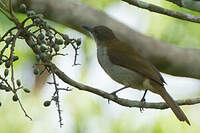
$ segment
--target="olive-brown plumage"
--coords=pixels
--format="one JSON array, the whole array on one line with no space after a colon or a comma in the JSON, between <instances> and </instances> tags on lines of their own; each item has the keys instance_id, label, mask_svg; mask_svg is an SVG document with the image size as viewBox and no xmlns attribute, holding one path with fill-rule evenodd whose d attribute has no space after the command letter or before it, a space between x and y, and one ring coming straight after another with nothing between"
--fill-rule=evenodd
<instances>
[{"instance_id":1,"label":"olive-brown plumage","mask_svg":"<svg viewBox=\"0 0 200 133\"><path fill-rule=\"evenodd\" d=\"M151 91L161 96L166 102L180 121L186 121L190 126L190 123L186 116L181 109L167 92L164 86L165 81L159 72L156 68L154 68L156 67L143 57L130 45L117 39L112 30L104 26L97 26L92 28L87 26L82 26L91 33L95 40L97 45L97 56L99 63L106 73L114 80L126 86L128 86L132 88L141 90L146 89Z\"/></svg>"}]
</instances>

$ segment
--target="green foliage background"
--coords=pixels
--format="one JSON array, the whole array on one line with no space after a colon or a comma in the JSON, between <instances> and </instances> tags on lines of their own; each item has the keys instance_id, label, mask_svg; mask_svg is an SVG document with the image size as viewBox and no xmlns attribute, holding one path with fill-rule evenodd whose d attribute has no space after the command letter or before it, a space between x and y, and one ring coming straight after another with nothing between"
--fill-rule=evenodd
<instances>
[{"instance_id":1,"label":"green foliage background","mask_svg":"<svg viewBox=\"0 0 200 133\"><path fill-rule=\"evenodd\" d=\"M153 36L158 39L171 44L187 48L200 48L200 41L199 32L200 26L199 24L187 21L185 21L170 17L154 13L153 14L151 18L151 21L148 32L151 36ZM162 7L176 11L187 13L188 13L199 16L200 14L196 12L182 8L180 8L173 4L165 1L160 1L160 5L162 5Z\"/></svg>"},{"instance_id":2,"label":"green foliage background","mask_svg":"<svg viewBox=\"0 0 200 133\"><path fill-rule=\"evenodd\" d=\"M182 123L177 124L176 117L171 118L172 113L167 117L160 116L155 122L145 124L138 126L137 122L143 118L136 118L136 110L120 107L123 111L120 112L119 116L115 117L109 117L113 113L106 112L106 108L110 108L105 99L100 98L94 95L83 92L81 91L75 90L64 97L64 102L61 104L67 105L66 111L68 111L73 122L72 126L66 126L74 133L87 133L95 125L99 133L163 133L176 133L199 132L199 124L195 124L190 127ZM45 131L49 133L58 132L65 132L65 128L60 130L57 120L54 122L56 129L52 130L48 122L52 110L56 113L55 107L45 108L42 106L43 100L40 99L40 95L29 94L29 96L25 95L21 96L26 109L36 120L32 121L27 120L17 104L11 101L12 96L8 94L0 94L0 101L2 101L3 105L0 109L0 133L37 133ZM200 40L199 33L200 25L193 23L176 19L170 17L152 13L151 20L147 34L165 42L182 47L199 48L200 46ZM83 43L88 45L82 45L83 58L81 74L79 80L79 81L83 82L87 81L88 73L88 69L91 65L91 61L95 58L90 49L94 49L93 41L87 37L83 42ZM23 57L23 62L34 62L34 57L31 50L23 44L23 41L19 41L20 44L17 49L16 53L19 57ZM118 0L81 0L87 3L94 7L102 10L113 3L120 1ZM199 15L199 13L189 11L163 1L161 1L156 3L166 8L178 11L191 13L192 14ZM1 35L7 31L13 24L6 19L1 13L0 16L0 33ZM68 30L67 27L50 22L54 26L59 30L62 31ZM17 62L17 67L23 67L23 63ZM25 15L18 14L19 19L23 19ZM45 121L39 123L41 126L37 126L37 121ZM103 100L105 101L103 106L99 101ZM24 49L20 49L22 45ZM24 81L27 82L34 82L32 81ZM67 124L67 122L63 124Z\"/></svg>"}]
</instances>

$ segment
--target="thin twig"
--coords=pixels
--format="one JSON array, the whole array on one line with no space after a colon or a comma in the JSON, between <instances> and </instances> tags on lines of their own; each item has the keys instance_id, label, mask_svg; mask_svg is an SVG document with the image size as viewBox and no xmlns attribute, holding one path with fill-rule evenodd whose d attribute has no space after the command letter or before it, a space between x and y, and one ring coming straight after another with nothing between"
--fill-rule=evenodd
<instances>
[{"instance_id":1,"label":"thin twig","mask_svg":"<svg viewBox=\"0 0 200 133\"><path fill-rule=\"evenodd\" d=\"M200 12L200 7L199 9L200 3L200 1L198 0L167 0L165 1L171 2L175 4L180 7L189 9L195 11Z\"/></svg>"},{"instance_id":2,"label":"thin twig","mask_svg":"<svg viewBox=\"0 0 200 133\"><path fill-rule=\"evenodd\" d=\"M26 112L26 111L23 106L20 100L18 98L18 102L26 117L28 117L31 121L32 119Z\"/></svg>"},{"instance_id":3,"label":"thin twig","mask_svg":"<svg viewBox=\"0 0 200 133\"><path fill-rule=\"evenodd\" d=\"M73 48L75 53L74 57L74 61L73 66L77 65L81 65L78 63L77 62L77 56L79 55L78 52L79 47L74 45L74 43L71 43L71 45Z\"/></svg>"},{"instance_id":4,"label":"thin twig","mask_svg":"<svg viewBox=\"0 0 200 133\"><path fill-rule=\"evenodd\" d=\"M50 68L52 73L53 79L55 90L54 96L56 93L57 100L55 101L56 103L57 109L58 107L57 112L58 110L59 120L60 126L61 128L63 124L62 121L62 117L60 105L59 96L59 90L57 86L59 85L56 83L56 79L55 75L54 70Z\"/></svg>"},{"instance_id":5,"label":"thin twig","mask_svg":"<svg viewBox=\"0 0 200 133\"><path fill-rule=\"evenodd\" d=\"M13 27L9 29L3 36L0 40L0 42L5 40L3 39L10 33L14 30L18 28L17 27ZM6 44L1 50L0 55L0 60L2 60L3 53L4 53L7 48L10 44ZM12 38L11 43L13 40Z\"/></svg>"},{"instance_id":6,"label":"thin twig","mask_svg":"<svg viewBox=\"0 0 200 133\"><path fill-rule=\"evenodd\" d=\"M6 81L8 80L2 77L1 76L0 74L0 78L8 87L9 91L12 91L14 93L15 93L14 90L12 90L12 88L8 81Z\"/></svg>"},{"instance_id":7,"label":"thin twig","mask_svg":"<svg viewBox=\"0 0 200 133\"><path fill-rule=\"evenodd\" d=\"M13 59L14 49L16 41L16 40L19 36L21 32L21 30L18 30L18 31L14 37L13 37L11 49L9 50L11 50L10 55L11 69L11 75L12 89L15 95L17 95L17 98L18 96L16 92L16 89L14 79L14 72ZM23 106L20 99L18 98L18 102L20 105L20 106L24 113L26 117L28 117L31 121L32 119L26 112L26 111Z\"/></svg>"},{"instance_id":8,"label":"thin twig","mask_svg":"<svg viewBox=\"0 0 200 133\"><path fill-rule=\"evenodd\" d=\"M2 36L2 39L1 37L0 42L3 41L6 36L14 30L18 28L16 26L11 28Z\"/></svg>"},{"instance_id":9,"label":"thin twig","mask_svg":"<svg viewBox=\"0 0 200 133\"><path fill-rule=\"evenodd\" d=\"M21 31L19 29L18 31L14 37L13 38L11 44L12 42L12 45L10 49L10 59L9 60L11 64L11 78L12 86L14 87L12 87L15 92L16 87L15 89L14 76L13 60L14 49L16 41L16 40L20 34Z\"/></svg>"},{"instance_id":10,"label":"thin twig","mask_svg":"<svg viewBox=\"0 0 200 133\"><path fill-rule=\"evenodd\" d=\"M121 0L135 6L136 6L140 8L147 9L147 10L161 14L162 14L176 18L189 21L197 23L200 23L200 17L198 16L192 15L187 13L183 13L176 11L171 10L160 7L146 2L144 2L140 0Z\"/></svg>"}]
</instances>

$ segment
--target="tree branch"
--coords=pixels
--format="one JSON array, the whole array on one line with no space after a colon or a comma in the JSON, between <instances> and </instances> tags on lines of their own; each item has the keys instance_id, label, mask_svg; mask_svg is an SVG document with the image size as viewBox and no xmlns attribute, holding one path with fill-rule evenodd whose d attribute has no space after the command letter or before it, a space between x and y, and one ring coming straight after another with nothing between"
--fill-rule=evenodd
<instances>
[{"instance_id":1,"label":"tree branch","mask_svg":"<svg viewBox=\"0 0 200 133\"><path fill-rule=\"evenodd\" d=\"M126 99L117 97L111 94L96 88L91 87L80 83L73 80L69 77L63 72L54 64L53 63L49 63L48 66L52 68L50 69L53 69L56 75L64 82L81 90L87 91L102 97L112 101L123 106L130 107L146 108L155 109L166 109L170 107L164 102L153 103L151 102L146 102L144 105L144 103L139 101L131 100ZM200 98L192 98L194 99L178 100L176 101L178 105L191 105L200 103Z\"/></svg>"},{"instance_id":2,"label":"tree branch","mask_svg":"<svg viewBox=\"0 0 200 133\"><path fill-rule=\"evenodd\" d=\"M177 5L178 6L182 7L183 5L182 4L182 0L165 0L171 2Z\"/></svg>"},{"instance_id":3,"label":"tree branch","mask_svg":"<svg viewBox=\"0 0 200 133\"><path fill-rule=\"evenodd\" d=\"M147 36L137 32L132 29L124 24L123 24L112 18L104 12L97 10L85 4L78 1L70 0L55 2L55 0L50 0L46 1L42 0L32 0L30 6L37 11L43 14L47 18L51 20L70 27L76 30L88 35L85 30L81 28L81 25L87 25L91 26L98 25L104 25L109 27L113 29L116 35L122 40L128 43L134 47L145 57L149 60L162 72L177 76L189 77L194 78L200 79L200 70L199 72L200 64L199 60L200 50L194 49L190 49L180 48L176 46L166 44ZM14 6L16 10L17 8L16 3Z\"/></svg>"},{"instance_id":4,"label":"tree branch","mask_svg":"<svg viewBox=\"0 0 200 133\"><path fill-rule=\"evenodd\" d=\"M177 5L178 6L189 9L195 11L200 12L200 1L198 0L165 0L171 2Z\"/></svg>"},{"instance_id":5,"label":"tree branch","mask_svg":"<svg viewBox=\"0 0 200 133\"><path fill-rule=\"evenodd\" d=\"M139 7L140 8L147 9L147 10L161 14L170 16L176 18L189 21L197 23L200 23L200 18L199 16L195 16L187 13L183 13L175 11L174 11L160 7L152 4L148 3L138 0L121 0L135 6Z\"/></svg>"}]
</instances>

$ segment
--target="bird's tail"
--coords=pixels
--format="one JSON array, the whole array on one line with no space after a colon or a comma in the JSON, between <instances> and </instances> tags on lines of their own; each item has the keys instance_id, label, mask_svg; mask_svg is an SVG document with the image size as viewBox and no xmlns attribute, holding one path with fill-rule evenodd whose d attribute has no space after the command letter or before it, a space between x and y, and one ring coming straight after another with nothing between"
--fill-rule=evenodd
<instances>
[{"instance_id":1,"label":"bird's tail","mask_svg":"<svg viewBox=\"0 0 200 133\"><path fill-rule=\"evenodd\" d=\"M190 123L186 116L182 110L178 105L168 93L165 89L166 88L162 88L160 91L160 94L161 96L169 106L172 110L176 116L180 121L186 121L190 126Z\"/></svg>"}]
</instances>

